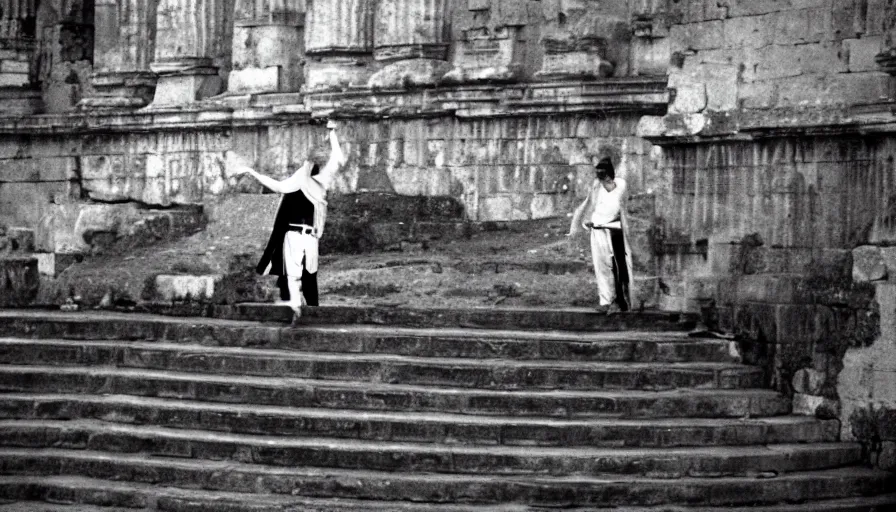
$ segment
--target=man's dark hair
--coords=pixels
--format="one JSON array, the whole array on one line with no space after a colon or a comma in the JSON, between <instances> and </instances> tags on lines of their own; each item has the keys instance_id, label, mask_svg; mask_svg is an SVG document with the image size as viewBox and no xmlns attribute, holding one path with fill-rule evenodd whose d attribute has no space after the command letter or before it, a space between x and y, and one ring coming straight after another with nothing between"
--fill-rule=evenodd
<instances>
[{"instance_id":1,"label":"man's dark hair","mask_svg":"<svg viewBox=\"0 0 896 512\"><path fill-rule=\"evenodd\" d=\"M601 180L606 178L615 179L615 169L611 160L610 157L603 157L595 166L597 177L600 181Z\"/></svg>"}]
</instances>

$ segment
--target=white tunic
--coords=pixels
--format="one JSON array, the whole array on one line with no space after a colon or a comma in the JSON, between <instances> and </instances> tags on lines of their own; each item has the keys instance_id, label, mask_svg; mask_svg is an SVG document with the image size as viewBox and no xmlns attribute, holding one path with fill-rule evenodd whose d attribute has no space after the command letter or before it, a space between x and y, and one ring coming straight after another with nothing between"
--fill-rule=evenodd
<instances>
[{"instance_id":1,"label":"white tunic","mask_svg":"<svg viewBox=\"0 0 896 512\"><path fill-rule=\"evenodd\" d=\"M615 178L616 187L611 191L607 191L605 187L601 184L597 186L597 190L593 212L591 218L591 222L596 226L603 226L620 220L621 216L622 201L627 187L626 180L619 178ZM621 224L616 224L611 227L621 227Z\"/></svg>"}]
</instances>

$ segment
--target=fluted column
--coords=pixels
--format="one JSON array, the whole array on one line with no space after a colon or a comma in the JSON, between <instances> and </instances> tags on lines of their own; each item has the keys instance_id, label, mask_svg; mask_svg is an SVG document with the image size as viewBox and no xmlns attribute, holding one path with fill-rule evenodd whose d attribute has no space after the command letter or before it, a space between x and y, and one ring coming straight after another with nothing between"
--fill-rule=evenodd
<instances>
[{"instance_id":1,"label":"fluted column","mask_svg":"<svg viewBox=\"0 0 896 512\"><path fill-rule=\"evenodd\" d=\"M36 0L0 0L0 88L3 92L3 99L0 99L0 114L27 114L37 112L41 107L40 94L36 86L36 60L35 51L37 47L35 28L37 5Z\"/></svg>"},{"instance_id":2,"label":"fluted column","mask_svg":"<svg viewBox=\"0 0 896 512\"><path fill-rule=\"evenodd\" d=\"M374 74L368 83L373 87L400 87L410 85L433 85L439 82L441 78L451 67L446 61L448 46L447 22L448 12L448 0L378 0L375 17L374 60L386 63L385 67Z\"/></svg>"},{"instance_id":3,"label":"fluted column","mask_svg":"<svg viewBox=\"0 0 896 512\"><path fill-rule=\"evenodd\" d=\"M298 90L303 80L302 61L304 57L303 29L305 8L305 0L236 0L236 9L233 39L233 70L229 73L228 92L237 93L281 92Z\"/></svg>"},{"instance_id":4,"label":"fluted column","mask_svg":"<svg viewBox=\"0 0 896 512\"><path fill-rule=\"evenodd\" d=\"M157 9L157 37L153 61L150 67L159 77L152 105L158 107L188 104L219 93L224 85L214 61L217 39L224 34L224 0L160 0Z\"/></svg>"},{"instance_id":5,"label":"fluted column","mask_svg":"<svg viewBox=\"0 0 896 512\"><path fill-rule=\"evenodd\" d=\"M158 0L95 0L95 26L94 71L91 77L94 95L83 99L80 104L81 108L137 108L145 106L152 100L156 83L156 74L151 71L150 65L154 56Z\"/></svg>"},{"instance_id":6,"label":"fluted column","mask_svg":"<svg viewBox=\"0 0 896 512\"><path fill-rule=\"evenodd\" d=\"M305 88L310 91L336 89L364 85L369 77L371 67L373 44L373 8L376 0L308 0L307 11L305 43L307 61Z\"/></svg>"}]
</instances>

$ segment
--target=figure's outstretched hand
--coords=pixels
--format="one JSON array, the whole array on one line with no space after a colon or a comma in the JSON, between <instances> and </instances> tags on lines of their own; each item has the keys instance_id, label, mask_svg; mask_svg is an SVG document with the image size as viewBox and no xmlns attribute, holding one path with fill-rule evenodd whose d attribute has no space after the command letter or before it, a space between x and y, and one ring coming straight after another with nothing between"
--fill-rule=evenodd
<instances>
[{"instance_id":1,"label":"figure's outstretched hand","mask_svg":"<svg viewBox=\"0 0 896 512\"><path fill-rule=\"evenodd\" d=\"M249 161L240 155L233 151L227 151L225 154L225 171L228 176L238 176L249 173L252 169Z\"/></svg>"}]
</instances>

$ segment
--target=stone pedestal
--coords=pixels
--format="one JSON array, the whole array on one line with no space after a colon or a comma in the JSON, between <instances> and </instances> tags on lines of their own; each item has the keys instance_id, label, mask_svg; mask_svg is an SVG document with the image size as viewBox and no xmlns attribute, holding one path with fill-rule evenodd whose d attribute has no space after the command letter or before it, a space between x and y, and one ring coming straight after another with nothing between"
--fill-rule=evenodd
<instances>
[{"instance_id":1,"label":"stone pedestal","mask_svg":"<svg viewBox=\"0 0 896 512\"><path fill-rule=\"evenodd\" d=\"M149 68L159 77L151 107L166 107L190 104L222 92L223 82L218 68L214 63L215 45L217 38L221 36L224 20L222 0L160 0L157 10L157 40L154 59Z\"/></svg>"},{"instance_id":2,"label":"stone pedestal","mask_svg":"<svg viewBox=\"0 0 896 512\"><path fill-rule=\"evenodd\" d=\"M378 0L375 21L374 60L385 63L383 68L374 74L369 81L370 87L387 88L399 88L411 86L430 86L439 83L442 76L451 68L446 60L448 48L447 25L447 0Z\"/></svg>"},{"instance_id":3,"label":"stone pedestal","mask_svg":"<svg viewBox=\"0 0 896 512\"><path fill-rule=\"evenodd\" d=\"M228 92L235 94L297 91L303 83L304 36L303 32L305 0L237 0L233 39L233 70L229 73Z\"/></svg>"},{"instance_id":4,"label":"stone pedestal","mask_svg":"<svg viewBox=\"0 0 896 512\"><path fill-rule=\"evenodd\" d=\"M523 67L521 47L518 36L522 26L503 26L490 30L482 28L465 31L465 37L459 44L455 56L453 69L443 77L443 82L452 84L475 83L496 83L517 82L521 77Z\"/></svg>"},{"instance_id":5,"label":"stone pedestal","mask_svg":"<svg viewBox=\"0 0 896 512\"><path fill-rule=\"evenodd\" d=\"M156 34L157 0L95 0L95 25L94 72L91 76L93 94L80 102L79 106L86 109L105 108L132 109L147 106L153 97L158 76L149 69L154 53Z\"/></svg>"},{"instance_id":6,"label":"stone pedestal","mask_svg":"<svg viewBox=\"0 0 896 512\"><path fill-rule=\"evenodd\" d=\"M560 2L558 11L548 12L546 4L545 18L548 22L544 25L540 43L543 51L543 59L541 68L536 74L536 78L554 80L570 80L593 79L612 75L614 67L606 58L608 51L608 39L606 34L597 33L601 24L596 10L592 8L584 0L565 0Z\"/></svg>"},{"instance_id":7,"label":"stone pedestal","mask_svg":"<svg viewBox=\"0 0 896 512\"><path fill-rule=\"evenodd\" d=\"M468 0L466 10L461 11L457 21L457 27L463 35L453 54L453 69L443 77L443 82L451 84L480 83L502 83L519 81L522 77L524 45L522 38L523 30L528 20L528 12L525 3L508 0L484 1Z\"/></svg>"},{"instance_id":8,"label":"stone pedestal","mask_svg":"<svg viewBox=\"0 0 896 512\"><path fill-rule=\"evenodd\" d=\"M305 72L305 88L308 92L343 89L365 85L371 73L373 42L373 14L374 0L343 0L336 2L329 0L308 0L305 42L307 60Z\"/></svg>"},{"instance_id":9,"label":"stone pedestal","mask_svg":"<svg viewBox=\"0 0 896 512\"><path fill-rule=\"evenodd\" d=\"M644 2L643 11L638 12L634 15L632 23L632 68L633 74L641 76L662 76L667 74L671 56L671 50L669 36L669 13L659 9L650 2Z\"/></svg>"},{"instance_id":10,"label":"stone pedestal","mask_svg":"<svg viewBox=\"0 0 896 512\"><path fill-rule=\"evenodd\" d=\"M41 110L42 106L41 96L36 86L35 52L37 47L35 35L36 5L35 0L6 0L0 4L0 68L0 114L8 114L25 115L35 113Z\"/></svg>"}]
</instances>

